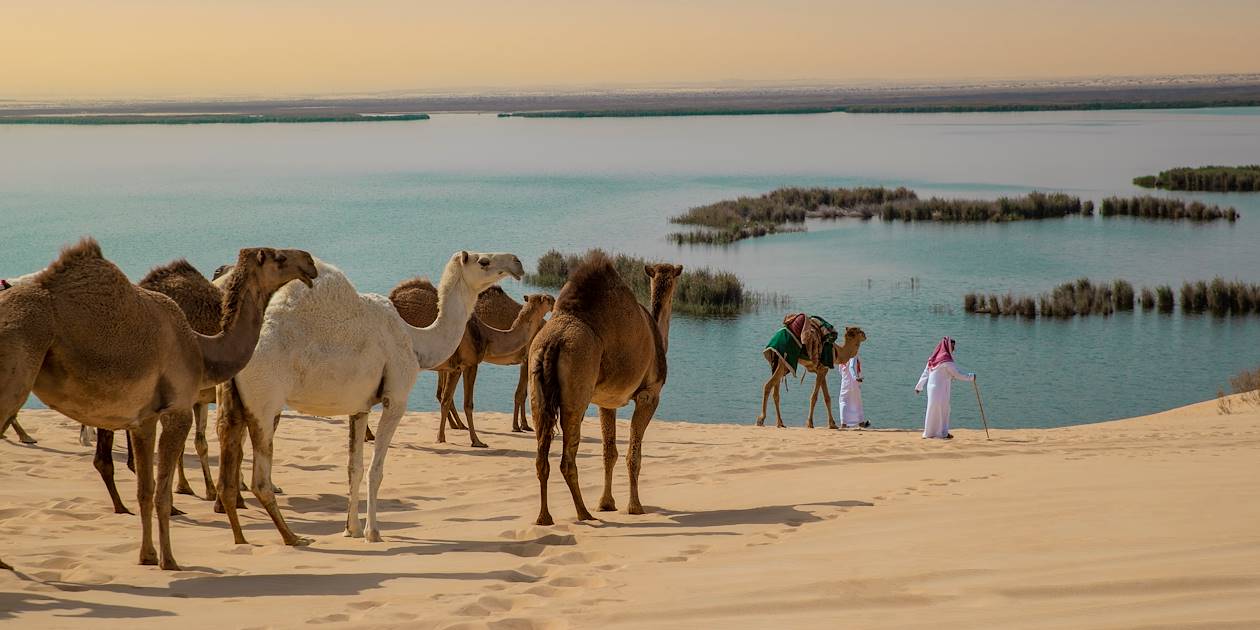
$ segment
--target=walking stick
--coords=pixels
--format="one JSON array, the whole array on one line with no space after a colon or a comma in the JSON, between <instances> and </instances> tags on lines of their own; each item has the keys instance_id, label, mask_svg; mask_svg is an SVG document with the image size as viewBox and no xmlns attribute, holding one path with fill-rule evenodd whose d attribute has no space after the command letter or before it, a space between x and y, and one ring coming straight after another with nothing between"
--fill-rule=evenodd
<instances>
[{"instance_id":1,"label":"walking stick","mask_svg":"<svg viewBox=\"0 0 1260 630\"><path fill-rule=\"evenodd\" d=\"M986 434L986 440L990 440L988 428L983 405L980 394L977 380L973 379L973 384L983 424Z\"/></svg>"}]
</instances>

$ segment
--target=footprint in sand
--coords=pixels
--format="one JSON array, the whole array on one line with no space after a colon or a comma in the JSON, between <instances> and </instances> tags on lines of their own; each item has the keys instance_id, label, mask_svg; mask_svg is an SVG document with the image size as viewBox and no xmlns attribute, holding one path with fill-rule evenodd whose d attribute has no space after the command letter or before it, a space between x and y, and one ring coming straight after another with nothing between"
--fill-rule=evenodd
<instances>
[{"instance_id":1,"label":"footprint in sand","mask_svg":"<svg viewBox=\"0 0 1260 630\"><path fill-rule=\"evenodd\" d=\"M307 623L315 624L332 623L338 623L350 621L350 616L342 613L336 613L320 617L311 618L307 620Z\"/></svg>"}]
</instances>

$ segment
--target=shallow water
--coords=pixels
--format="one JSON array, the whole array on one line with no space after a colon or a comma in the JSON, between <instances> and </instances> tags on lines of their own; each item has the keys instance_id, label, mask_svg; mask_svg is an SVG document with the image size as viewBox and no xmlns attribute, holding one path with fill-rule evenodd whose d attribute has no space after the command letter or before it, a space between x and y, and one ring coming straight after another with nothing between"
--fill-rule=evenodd
<instances>
[{"instance_id":1,"label":"shallow water","mask_svg":"<svg viewBox=\"0 0 1260 630\"><path fill-rule=\"evenodd\" d=\"M962 314L962 295L968 291L1039 292L1080 276L1152 285L1221 275L1260 283L1260 194L1177 194L1238 207L1242 221L1207 225L1093 218L992 225L931 225L849 220L809 223L809 231L746 241L727 248L679 247L666 242L667 218L691 206L786 185L906 185L926 195L995 197L1034 190L1061 190L1097 201L1108 195L1147 192L1130 185L1132 177L1179 165L1255 163L1260 142L1260 108L1217 110L911 115L823 115L620 119L501 119L487 115L438 115L421 122L235 126L0 127L0 275L20 275L49 263L60 246L88 233L99 238L108 256L136 280L150 267L184 255L206 273L235 257L236 248L253 245L302 247L342 268L362 291L385 293L405 276L435 275L454 250L512 251L529 264L551 247L574 252L591 246L737 272L751 289L790 295L789 309L818 313L838 325L861 325L870 337L863 349L866 413L879 426L909 427L921 422L923 400L911 393L924 361L940 335L956 336L961 366L979 372L991 423L1000 426L1059 426L1146 413L1209 398L1238 370L1260 364L1260 320L1132 314L1034 323ZM786 309L769 308L736 319L675 318L671 331L670 376L657 417L705 422L752 422L768 367L759 353ZM487 366L479 374L477 408L510 411L517 369ZM801 425L812 377L783 395L787 423ZM971 389L955 388L955 425L979 425ZM424 375L408 403L412 409L433 410L433 374ZM504 285L513 295L535 290L510 281Z\"/></svg>"}]
</instances>

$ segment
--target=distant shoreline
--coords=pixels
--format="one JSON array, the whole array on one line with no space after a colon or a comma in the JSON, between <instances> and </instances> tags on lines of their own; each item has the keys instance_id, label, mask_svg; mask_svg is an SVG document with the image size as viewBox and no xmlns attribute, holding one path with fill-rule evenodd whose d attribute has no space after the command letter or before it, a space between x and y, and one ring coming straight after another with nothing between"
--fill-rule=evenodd
<instances>
[{"instance_id":1,"label":"distant shoreline","mask_svg":"<svg viewBox=\"0 0 1260 630\"><path fill-rule=\"evenodd\" d=\"M834 113L936 113L1135 110L1260 106L1260 74L1222 77L1167 78L1144 81L1103 80L1068 83L1007 82L978 85L716 88L633 90L629 89L580 92L521 92L466 94L428 93L274 99L219 99L85 102L71 103L0 101L0 124L135 124L290 123L424 120L432 113L473 113L526 118L571 118L776 115Z\"/></svg>"}]
</instances>

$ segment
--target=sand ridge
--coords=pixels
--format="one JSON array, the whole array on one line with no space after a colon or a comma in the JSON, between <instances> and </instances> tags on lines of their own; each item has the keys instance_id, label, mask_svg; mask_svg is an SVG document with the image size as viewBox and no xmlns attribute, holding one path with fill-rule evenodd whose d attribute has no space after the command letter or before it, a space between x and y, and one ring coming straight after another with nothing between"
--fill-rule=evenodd
<instances>
[{"instance_id":1,"label":"sand ridge","mask_svg":"<svg viewBox=\"0 0 1260 630\"><path fill-rule=\"evenodd\" d=\"M549 493L556 526L534 527L538 499L532 434L509 434L510 414L479 414L487 449L470 449L462 431L449 436L453 444L435 444L436 414L411 412L399 426L381 492L382 544L344 538L346 420L286 415L277 433L275 480L286 492L278 500L295 533L316 539L309 548L287 548L251 496L242 517L249 545L233 545L226 519L199 498L176 496L188 516L172 518L174 552L185 570L173 573L136 565L138 531L130 515L115 515L73 422L51 411L22 411L22 422L41 443L33 448L0 440L0 556L18 570L0 573L0 621L19 621L23 627L293 627L522 628L645 627L1163 627L1255 627L1260 625L1260 409L1235 404L1236 414L1220 415L1210 402L1142 418L1058 429L994 430L991 442L979 431L958 430L954 441L921 440L916 432L783 429L654 421L646 435L641 490L647 514L595 513L601 522L578 523L561 476L553 473ZM598 421L587 419L579 459L584 496L598 496L602 482ZM624 426L613 492L621 509L627 502ZM135 484L116 451L123 500L135 509Z\"/></svg>"}]
</instances>

